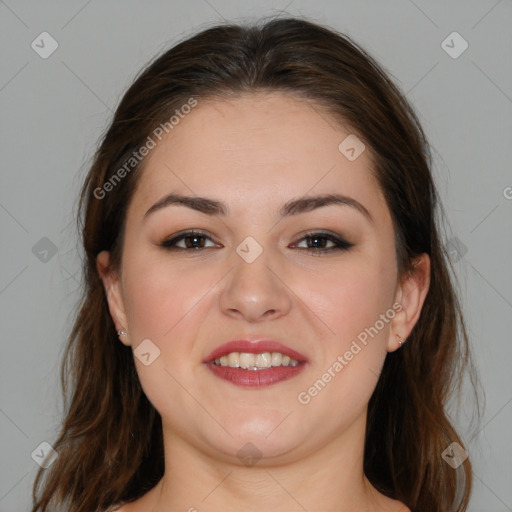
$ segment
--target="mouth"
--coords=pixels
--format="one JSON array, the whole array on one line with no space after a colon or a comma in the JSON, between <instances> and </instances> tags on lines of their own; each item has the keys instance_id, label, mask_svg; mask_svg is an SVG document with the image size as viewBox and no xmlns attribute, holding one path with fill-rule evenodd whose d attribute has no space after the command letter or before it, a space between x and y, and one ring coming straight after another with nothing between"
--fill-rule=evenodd
<instances>
[{"instance_id":1,"label":"mouth","mask_svg":"<svg viewBox=\"0 0 512 512\"><path fill-rule=\"evenodd\" d=\"M207 356L203 362L212 372L215 376L239 386L258 387L268 386L291 378L303 371L308 363L307 358L298 352L278 342L269 340L254 342L246 340L236 340L222 345Z\"/></svg>"}]
</instances>

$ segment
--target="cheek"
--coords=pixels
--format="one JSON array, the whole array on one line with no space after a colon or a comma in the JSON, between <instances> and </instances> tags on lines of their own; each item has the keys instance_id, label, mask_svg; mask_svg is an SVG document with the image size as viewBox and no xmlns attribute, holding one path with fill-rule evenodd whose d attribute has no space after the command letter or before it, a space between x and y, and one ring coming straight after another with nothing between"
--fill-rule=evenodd
<instances>
[{"instance_id":1,"label":"cheek","mask_svg":"<svg viewBox=\"0 0 512 512\"><path fill-rule=\"evenodd\" d=\"M183 392L183 385L194 396L201 394L191 376L200 358L200 353L194 343L197 336L197 330L201 323L197 321L198 317L205 317L208 309L208 298L205 294L211 286L203 273L186 271L173 266L167 261L141 254L132 256L126 263L125 270L126 280L123 286L126 298L126 312L129 319L133 348L146 339L151 340L159 351L158 355L150 365L143 364L135 355L134 360L141 385L148 399L164 418L172 418L177 425L180 421L176 413L185 409L194 410L195 405L188 394Z\"/></svg>"},{"instance_id":2,"label":"cheek","mask_svg":"<svg viewBox=\"0 0 512 512\"><path fill-rule=\"evenodd\" d=\"M307 384L312 387L303 390L311 400L307 407L312 414L322 415L323 410L333 404L338 404L339 408L346 416L343 421L353 420L366 406L376 384L387 353L386 346L390 323L395 314L392 308L394 274L392 263L373 259L366 259L362 257L332 268L331 272L308 281L309 305L330 329L330 335L324 338L324 352L313 380ZM341 419L334 414L327 422L332 422L333 429Z\"/></svg>"},{"instance_id":3,"label":"cheek","mask_svg":"<svg viewBox=\"0 0 512 512\"><path fill-rule=\"evenodd\" d=\"M213 295L208 293L213 288L218 277L212 274L211 267L173 262L163 254L152 255L141 251L126 261L126 281L123 286L126 298L126 311L129 321L133 347L135 349L142 340L149 339L155 344L158 356L150 366L145 366L135 356L135 361L141 383L148 397L158 409L165 408L168 400L178 404L183 397L183 391L178 382L183 384L192 391L197 386L192 377L202 361L204 348L196 341L202 338L201 328L212 309L211 299ZM162 399L159 389L166 389L166 398L158 405L154 402ZM178 380L174 380L171 375L175 376Z\"/></svg>"},{"instance_id":4,"label":"cheek","mask_svg":"<svg viewBox=\"0 0 512 512\"><path fill-rule=\"evenodd\" d=\"M329 328L332 336L328 337L337 340L338 346L342 346L347 340L356 337L360 332L374 324L381 314L386 312L391 305L393 291L392 270L382 271L382 267L376 262L367 265L361 262L350 264L341 264L322 274L318 274L312 279L307 278L303 284L307 289L306 294L308 305Z\"/></svg>"},{"instance_id":5,"label":"cheek","mask_svg":"<svg viewBox=\"0 0 512 512\"><path fill-rule=\"evenodd\" d=\"M207 281L202 273L183 269L162 257L152 258L135 258L126 265L127 282L125 288L127 315L137 333L145 337L154 337L161 340L169 338L171 329L179 328L179 322L193 310L207 290Z\"/></svg>"}]
</instances>

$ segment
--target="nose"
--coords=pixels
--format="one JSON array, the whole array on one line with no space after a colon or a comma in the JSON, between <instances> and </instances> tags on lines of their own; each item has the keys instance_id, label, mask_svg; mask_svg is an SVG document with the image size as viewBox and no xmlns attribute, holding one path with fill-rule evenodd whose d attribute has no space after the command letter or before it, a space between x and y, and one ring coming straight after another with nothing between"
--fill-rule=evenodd
<instances>
[{"instance_id":1,"label":"nose","mask_svg":"<svg viewBox=\"0 0 512 512\"><path fill-rule=\"evenodd\" d=\"M286 278L282 269L277 263L277 259L269 257L269 251L264 250L253 262L246 261L235 250L232 257L234 268L228 274L220 298L220 308L227 315L250 322L264 321L281 317L289 312L292 302L292 292L286 283Z\"/></svg>"}]
</instances>

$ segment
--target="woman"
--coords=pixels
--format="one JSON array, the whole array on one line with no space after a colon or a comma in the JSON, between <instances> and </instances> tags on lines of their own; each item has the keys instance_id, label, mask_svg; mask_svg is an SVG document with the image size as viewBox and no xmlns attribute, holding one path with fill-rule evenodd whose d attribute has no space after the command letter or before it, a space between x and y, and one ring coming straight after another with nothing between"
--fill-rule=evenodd
<instances>
[{"instance_id":1,"label":"woman","mask_svg":"<svg viewBox=\"0 0 512 512\"><path fill-rule=\"evenodd\" d=\"M123 97L85 181L80 200L86 284L80 310L70 337L62 371L64 394L71 390L63 428L54 446L60 457L34 483L34 512L61 506L68 511L115 510L122 512L187 510L436 511L466 510L471 490L471 467L461 441L445 412L445 404L465 365L470 365L467 336L436 222L437 192L431 176L428 143L412 108L374 60L348 37L302 19L279 18L249 26L223 25L206 30L170 49L145 69Z\"/></svg>"}]
</instances>

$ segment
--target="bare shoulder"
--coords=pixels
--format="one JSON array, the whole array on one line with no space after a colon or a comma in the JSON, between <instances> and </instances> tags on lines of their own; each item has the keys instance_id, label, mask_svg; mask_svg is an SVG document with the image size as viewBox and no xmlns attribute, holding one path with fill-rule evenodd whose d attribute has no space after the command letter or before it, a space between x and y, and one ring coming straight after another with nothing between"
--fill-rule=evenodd
<instances>
[{"instance_id":1,"label":"bare shoulder","mask_svg":"<svg viewBox=\"0 0 512 512\"><path fill-rule=\"evenodd\" d=\"M389 504L388 502L387 508L383 508L383 511L390 512L411 512L411 511L406 505L399 501L390 499Z\"/></svg>"},{"instance_id":2,"label":"bare shoulder","mask_svg":"<svg viewBox=\"0 0 512 512\"><path fill-rule=\"evenodd\" d=\"M129 512L128 504L116 504L118 505L113 505L104 511L105 512Z\"/></svg>"},{"instance_id":3,"label":"bare shoulder","mask_svg":"<svg viewBox=\"0 0 512 512\"><path fill-rule=\"evenodd\" d=\"M412 512L406 505L399 501L388 497L378 492L379 496L378 505L380 510L383 512Z\"/></svg>"},{"instance_id":4,"label":"bare shoulder","mask_svg":"<svg viewBox=\"0 0 512 512\"><path fill-rule=\"evenodd\" d=\"M379 493L379 509L383 512L412 512L406 505L399 501L388 497ZM145 510L145 508L141 507L143 499L141 498L136 501L115 505L106 510L105 512L137 512L140 510Z\"/></svg>"},{"instance_id":5,"label":"bare shoulder","mask_svg":"<svg viewBox=\"0 0 512 512\"><path fill-rule=\"evenodd\" d=\"M400 502L396 500L390 500L389 504L388 504L387 508L383 509L387 512L412 512L407 506ZM125 504L120 506L118 505L108 509L104 512L134 512L133 506L130 509L130 504Z\"/></svg>"},{"instance_id":6,"label":"bare shoulder","mask_svg":"<svg viewBox=\"0 0 512 512\"><path fill-rule=\"evenodd\" d=\"M411 511L406 505L399 501L395 500L390 500L388 507L383 509L384 511L389 512L411 512Z\"/></svg>"},{"instance_id":7,"label":"bare shoulder","mask_svg":"<svg viewBox=\"0 0 512 512\"><path fill-rule=\"evenodd\" d=\"M133 501L129 501L120 503L105 511L106 512L137 512L150 510L152 508L149 504L147 500L148 495L144 495L144 496Z\"/></svg>"}]
</instances>

